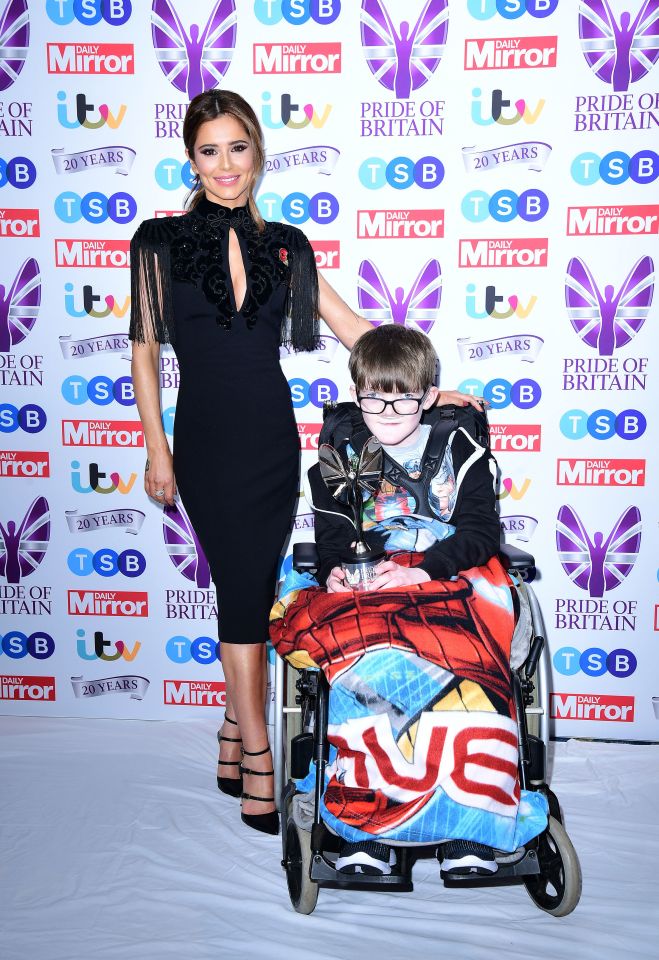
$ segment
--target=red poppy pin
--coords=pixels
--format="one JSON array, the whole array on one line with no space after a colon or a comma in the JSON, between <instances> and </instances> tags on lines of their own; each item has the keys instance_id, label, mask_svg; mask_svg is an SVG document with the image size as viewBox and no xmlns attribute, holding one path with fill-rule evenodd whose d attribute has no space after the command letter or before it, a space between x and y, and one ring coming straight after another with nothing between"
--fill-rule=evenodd
<instances>
[{"instance_id":1,"label":"red poppy pin","mask_svg":"<svg viewBox=\"0 0 659 960\"><path fill-rule=\"evenodd\" d=\"M288 256L288 251L284 248L280 248L278 253L279 259L283 264L287 266L289 265Z\"/></svg>"}]
</instances>

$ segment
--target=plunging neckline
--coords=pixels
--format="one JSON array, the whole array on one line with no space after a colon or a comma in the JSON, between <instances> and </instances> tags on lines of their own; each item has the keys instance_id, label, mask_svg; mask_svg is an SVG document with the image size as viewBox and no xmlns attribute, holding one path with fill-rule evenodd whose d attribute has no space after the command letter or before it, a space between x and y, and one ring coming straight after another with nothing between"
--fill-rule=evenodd
<instances>
[{"instance_id":1,"label":"plunging neckline","mask_svg":"<svg viewBox=\"0 0 659 960\"><path fill-rule=\"evenodd\" d=\"M236 316L241 315L249 296L251 288L251 282L248 257L243 230L248 225L252 226L254 222L248 204L230 208L203 197L194 208L192 212L200 215L212 225L217 224L227 229L222 231L222 253L228 280L227 289L232 309ZM245 279L245 287L239 307L231 268L230 245L232 230L236 238L239 253Z\"/></svg>"}]
</instances>

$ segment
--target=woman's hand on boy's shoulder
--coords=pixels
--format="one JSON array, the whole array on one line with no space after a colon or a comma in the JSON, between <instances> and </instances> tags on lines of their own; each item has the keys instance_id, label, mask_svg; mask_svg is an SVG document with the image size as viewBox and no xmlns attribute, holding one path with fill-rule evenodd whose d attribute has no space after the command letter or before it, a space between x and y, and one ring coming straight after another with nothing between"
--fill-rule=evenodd
<instances>
[{"instance_id":1,"label":"woman's hand on boy's shoulder","mask_svg":"<svg viewBox=\"0 0 659 960\"><path fill-rule=\"evenodd\" d=\"M442 390L439 394L436 403L437 406L450 404L458 406L463 406L471 405L480 411L489 404L483 397L478 397L458 391Z\"/></svg>"}]
</instances>

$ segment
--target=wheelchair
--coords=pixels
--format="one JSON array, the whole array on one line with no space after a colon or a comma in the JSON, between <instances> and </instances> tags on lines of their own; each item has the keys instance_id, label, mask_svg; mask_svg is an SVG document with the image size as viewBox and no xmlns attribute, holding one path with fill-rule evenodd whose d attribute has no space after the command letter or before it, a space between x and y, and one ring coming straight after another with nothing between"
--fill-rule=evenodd
<instances>
[{"instance_id":1,"label":"wheelchair","mask_svg":"<svg viewBox=\"0 0 659 960\"><path fill-rule=\"evenodd\" d=\"M320 888L352 888L373 891L412 892L412 868L418 859L435 856L437 845L396 846L397 861L390 875L342 874L334 866L342 840L322 821L321 806L330 747L327 739L329 684L321 669L295 670L278 655L275 662L275 693L273 755L276 793L282 820L282 862L292 906L297 913L310 914L315 910ZM531 623L526 646L511 668L511 683L516 711L520 788L544 793L549 812L546 830L512 853L496 852L498 870L490 876L442 875L445 887L523 884L536 906L556 918L572 913L580 900L582 881L578 857L563 824L559 801L547 783L546 760L549 737L549 666L542 615L530 583L536 573L533 556L515 547L502 544L501 557L519 594L524 597L524 608ZM297 543L294 548L293 566L300 572L314 572L318 563L315 543ZM297 791L296 781L305 778L312 764L315 768L313 799Z\"/></svg>"}]
</instances>

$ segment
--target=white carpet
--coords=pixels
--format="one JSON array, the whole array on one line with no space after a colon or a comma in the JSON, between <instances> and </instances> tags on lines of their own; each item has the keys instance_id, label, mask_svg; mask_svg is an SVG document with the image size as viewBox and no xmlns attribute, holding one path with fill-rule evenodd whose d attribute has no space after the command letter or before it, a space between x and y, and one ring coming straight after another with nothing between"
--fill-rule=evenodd
<instances>
[{"instance_id":1,"label":"white carpet","mask_svg":"<svg viewBox=\"0 0 659 960\"><path fill-rule=\"evenodd\" d=\"M215 726L206 721L168 722L18 718L0 717L0 955L3 960L206 960L219 957L243 960L338 960L392 960L524 958L543 960L634 960L659 956L659 747L572 741L554 745L552 785L564 810L565 825L578 852L583 870L583 897L574 914L558 920L539 911L521 886L482 890L446 890L439 880L437 864L425 860L415 867L413 894L390 894L321 890L315 914L305 918L292 912L282 869L280 840L259 835L240 824L237 801L219 794L215 785Z\"/></svg>"}]
</instances>

